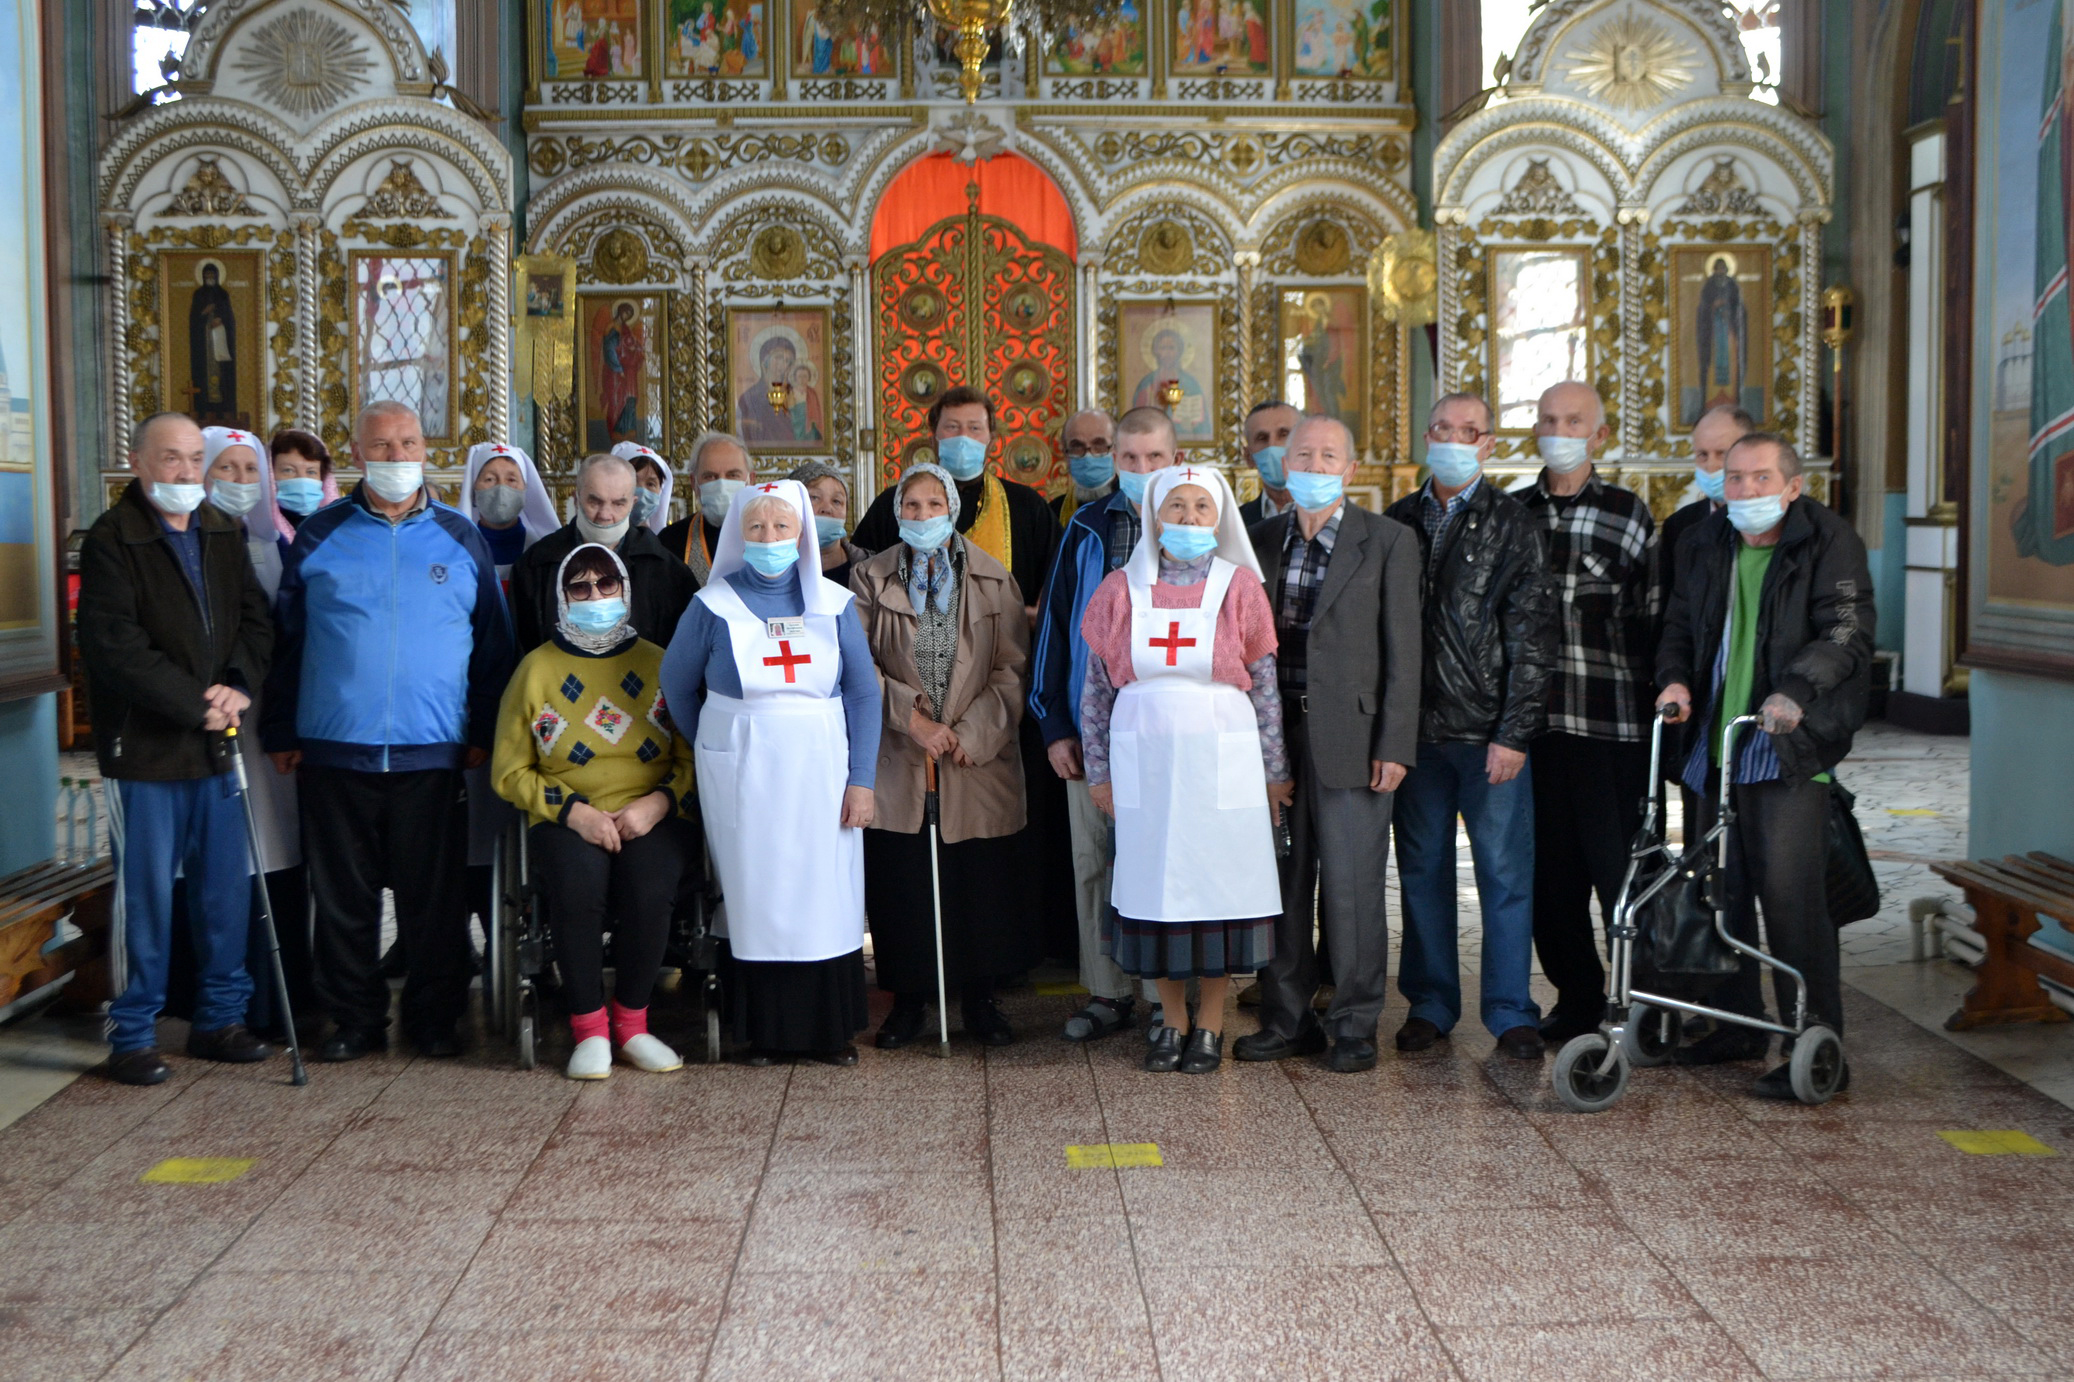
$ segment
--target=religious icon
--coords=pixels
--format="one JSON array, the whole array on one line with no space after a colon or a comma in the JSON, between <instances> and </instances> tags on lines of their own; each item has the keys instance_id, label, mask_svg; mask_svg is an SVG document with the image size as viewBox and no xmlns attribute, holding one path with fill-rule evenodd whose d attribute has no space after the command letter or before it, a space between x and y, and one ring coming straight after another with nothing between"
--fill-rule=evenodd
<instances>
[{"instance_id":1,"label":"religious icon","mask_svg":"<svg viewBox=\"0 0 2074 1382\"><path fill-rule=\"evenodd\" d=\"M398 401L417 411L427 440L451 441L455 433L454 362L457 356L451 288L454 276L453 258L444 253L391 254L379 251L354 251L351 255L354 411L376 401Z\"/></svg>"},{"instance_id":2,"label":"religious icon","mask_svg":"<svg viewBox=\"0 0 2074 1382\"><path fill-rule=\"evenodd\" d=\"M1144 76L1147 70L1147 35L1140 0L1124 0L1114 11L1084 24L1066 23L1054 39L1047 55L1046 72L1056 75L1101 75L1121 77Z\"/></svg>"},{"instance_id":3,"label":"religious icon","mask_svg":"<svg viewBox=\"0 0 2074 1382\"><path fill-rule=\"evenodd\" d=\"M1314 287L1281 291L1280 335L1282 358L1282 398L1303 413L1337 418L1349 427L1357 445L1366 445L1366 412L1364 403L1370 377L1367 365L1366 293L1353 287Z\"/></svg>"},{"instance_id":4,"label":"religious icon","mask_svg":"<svg viewBox=\"0 0 2074 1382\"><path fill-rule=\"evenodd\" d=\"M1590 291L1589 251L1584 248L1495 246L1489 252L1490 389L1500 431L1518 434L1532 430L1541 393L1557 382L1590 379L1589 323Z\"/></svg>"},{"instance_id":5,"label":"religious icon","mask_svg":"<svg viewBox=\"0 0 2074 1382\"><path fill-rule=\"evenodd\" d=\"M1268 72L1271 68L1269 0L1176 0L1172 71L1185 74L1218 73L1243 76Z\"/></svg>"},{"instance_id":6,"label":"religious icon","mask_svg":"<svg viewBox=\"0 0 2074 1382\"><path fill-rule=\"evenodd\" d=\"M1295 39L1294 70L1300 76L1385 78L1393 75L1393 0L1295 0Z\"/></svg>"},{"instance_id":7,"label":"religious icon","mask_svg":"<svg viewBox=\"0 0 2074 1382\"><path fill-rule=\"evenodd\" d=\"M544 75L548 80L627 79L640 78L644 72L643 25L639 0L540 0L545 44Z\"/></svg>"},{"instance_id":8,"label":"religious icon","mask_svg":"<svg viewBox=\"0 0 2074 1382\"><path fill-rule=\"evenodd\" d=\"M564 315L564 278L560 273L550 274L529 273L526 277L525 300L525 313L528 317L559 318Z\"/></svg>"},{"instance_id":9,"label":"religious icon","mask_svg":"<svg viewBox=\"0 0 2074 1382\"><path fill-rule=\"evenodd\" d=\"M1679 246L1671 248L1673 369L1676 426L1689 429L1707 409L1726 404L1743 407L1764 427L1770 422L1772 360L1771 251L1767 246Z\"/></svg>"},{"instance_id":10,"label":"religious icon","mask_svg":"<svg viewBox=\"0 0 2074 1382\"><path fill-rule=\"evenodd\" d=\"M885 76L893 73L893 54L875 26L862 31L834 29L822 19L813 0L796 0L792 10L794 33L791 71L794 76Z\"/></svg>"},{"instance_id":11,"label":"religious icon","mask_svg":"<svg viewBox=\"0 0 2074 1382\"><path fill-rule=\"evenodd\" d=\"M667 358L664 336L664 303L661 294L584 294L581 315L584 330L582 434L585 451L601 452L624 440L659 449L663 441L663 374Z\"/></svg>"},{"instance_id":12,"label":"religious icon","mask_svg":"<svg viewBox=\"0 0 2074 1382\"><path fill-rule=\"evenodd\" d=\"M260 293L262 266L259 251L224 250L206 253L170 251L159 256L164 295L161 329L164 407L188 413L200 424L252 427L255 411L264 406L261 383L264 323Z\"/></svg>"},{"instance_id":13,"label":"religious icon","mask_svg":"<svg viewBox=\"0 0 2074 1382\"><path fill-rule=\"evenodd\" d=\"M664 75L678 78L714 75L726 77L761 76L767 73L769 40L766 0L668 0L665 18L663 55Z\"/></svg>"},{"instance_id":14,"label":"religious icon","mask_svg":"<svg viewBox=\"0 0 2074 1382\"><path fill-rule=\"evenodd\" d=\"M1119 408L1164 407L1170 411L1179 443L1208 442L1216 440L1218 413L1214 391L1216 376L1216 308L1215 304L1146 301L1120 303ZM1179 392L1169 406L1166 396Z\"/></svg>"},{"instance_id":15,"label":"religious icon","mask_svg":"<svg viewBox=\"0 0 2074 1382\"><path fill-rule=\"evenodd\" d=\"M830 316L825 308L783 309L736 309L728 312L729 389L734 401L734 429L756 452L825 453L833 450L825 390L830 374Z\"/></svg>"}]
</instances>

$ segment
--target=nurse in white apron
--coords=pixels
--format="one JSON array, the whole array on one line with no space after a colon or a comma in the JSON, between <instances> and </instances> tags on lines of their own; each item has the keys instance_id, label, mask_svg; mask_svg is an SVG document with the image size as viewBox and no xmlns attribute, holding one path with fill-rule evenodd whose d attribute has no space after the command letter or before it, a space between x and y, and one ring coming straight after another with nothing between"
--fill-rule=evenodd
<instances>
[{"instance_id":1,"label":"nurse in white apron","mask_svg":"<svg viewBox=\"0 0 2074 1382\"><path fill-rule=\"evenodd\" d=\"M300 845L296 779L279 775L259 747L257 704L248 711L238 741L250 784L260 863L280 931L283 967L290 986L292 1005L314 1024L318 1010L310 977L311 913ZM246 524L248 555L270 603L278 593L289 526L277 507L274 478L266 447L255 434L231 428L204 428L205 456L204 478L210 504ZM246 1025L267 1040L285 1040L263 927L255 914L246 964L255 981Z\"/></svg>"},{"instance_id":2,"label":"nurse in white apron","mask_svg":"<svg viewBox=\"0 0 2074 1382\"><path fill-rule=\"evenodd\" d=\"M751 484L734 495L715 550L711 577L683 616L663 663L663 688L675 724L694 745L696 790L710 851L721 885L730 955L734 1036L748 1064L768 1066L801 1054L838 1066L856 1063L854 1036L868 1024L863 959L863 829L871 824L882 697L868 645L849 590L821 578L809 496L797 481Z\"/></svg>"},{"instance_id":3,"label":"nurse in white apron","mask_svg":"<svg viewBox=\"0 0 2074 1382\"><path fill-rule=\"evenodd\" d=\"M1117 823L1109 952L1126 973L1156 982L1166 1018L1144 1060L1147 1071L1205 1073L1221 1065L1223 1018L1230 977L1261 969L1270 957L1281 897L1272 827L1292 798L1276 677L1274 616L1230 488L1216 471L1180 465L1154 473L1146 489L1141 540L1125 566L1107 576L1091 600L1081 625L1090 653L1082 710L1083 750L1092 797ZM1184 996L1188 979L1199 980L1200 1008L1191 1017Z\"/></svg>"}]
</instances>

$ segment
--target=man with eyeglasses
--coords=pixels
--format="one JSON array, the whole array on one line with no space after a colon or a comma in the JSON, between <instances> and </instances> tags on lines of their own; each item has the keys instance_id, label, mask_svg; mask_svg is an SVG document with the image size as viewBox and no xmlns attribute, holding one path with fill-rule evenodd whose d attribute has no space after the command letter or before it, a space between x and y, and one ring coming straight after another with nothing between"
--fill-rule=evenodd
<instances>
[{"instance_id":1,"label":"man with eyeglasses","mask_svg":"<svg viewBox=\"0 0 2074 1382\"><path fill-rule=\"evenodd\" d=\"M1532 744L1535 815L1534 937L1543 972L1557 991L1556 1005L1541 1029L1546 1041L1557 1046L1599 1027L1605 1011L1606 977L1590 908L1595 893L1602 918L1611 918L1648 790L1648 711L1654 688L1652 668L1659 616L1655 522L1644 499L1599 477L1592 458L1611 436L1601 401L1590 385L1567 380L1546 390L1537 404L1536 444L1544 469L1521 497L1547 540L1551 573L1561 593L1561 645L1556 673L1550 684L1547 731Z\"/></svg>"},{"instance_id":2,"label":"man with eyeglasses","mask_svg":"<svg viewBox=\"0 0 2074 1382\"><path fill-rule=\"evenodd\" d=\"M1530 992L1535 807L1526 749L1546 724L1548 682L1556 661L1559 619L1542 536L1522 505L1485 478L1481 469L1496 447L1492 415L1484 399L1457 392L1435 402L1426 433L1429 482L1385 511L1419 535L1424 572L1422 692L1417 760L1398 787L1394 818L1405 927L1398 983L1412 1010L1394 1040L1400 1052L1421 1052L1447 1036L1460 1017L1462 1002L1458 957L1455 822L1459 817L1469 833L1483 925L1480 1018L1509 1056L1540 1060L1539 1009Z\"/></svg>"},{"instance_id":3,"label":"man with eyeglasses","mask_svg":"<svg viewBox=\"0 0 2074 1382\"><path fill-rule=\"evenodd\" d=\"M1063 429L1062 442L1071 478L1071 488L1050 501L1062 529L1078 510L1115 492L1114 423L1108 413L1098 409L1085 409L1073 415Z\"/></svg>"},{"instance_id":4,"label":"man with eyeglasses","mask_svg":"<svg viewBox=\"0 0 2074 1382\"><path fill-rule=\"evenodd\" d=\"M555 583L563 561L579 546L593 542L613 550L625 568L632 592L630 616L636 634L659 646L666 646L700 584L691 571L647 525L631 521L637 481L632 463L618 456L600 452L584 459L576 480L576 510L570 521L526 550L514 568L511 592L518 656L522 657L551 638L559 615Z\"/></svg>"},{"instance_id":5,"label":"man with eyeglasses","mask_svg":"<svg viewBox=\"0 0 2074 1382\"><path fill-rule=\"evenodd\" d=\"M1247 457L1259 476L1261 493L1240 506L1240 520L1248 529L1291 510L1293 502L1287 483L1286 455L1291 436L1303 418L1296 408L1277 399L1254 405L1244 420L1244 443Z\"/></svg>"}]
</instances>

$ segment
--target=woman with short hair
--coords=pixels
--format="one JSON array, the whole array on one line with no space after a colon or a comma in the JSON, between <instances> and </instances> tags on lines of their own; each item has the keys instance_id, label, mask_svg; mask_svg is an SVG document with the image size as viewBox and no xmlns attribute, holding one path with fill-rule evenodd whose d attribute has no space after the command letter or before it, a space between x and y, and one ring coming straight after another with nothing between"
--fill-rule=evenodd
<instances>
[{"instance_id":1,"label":"woman with short hair","mask_svg":"<svg viewBox=\"0 0 2074 1382\"><path fill-rule=\"evenodd\" d=\"M268 445L270 469L279 509L281 534L291 541L303 518L340 497L330 452L318 435L298 428L277 429Z\"/></svg>"}]
</instances>

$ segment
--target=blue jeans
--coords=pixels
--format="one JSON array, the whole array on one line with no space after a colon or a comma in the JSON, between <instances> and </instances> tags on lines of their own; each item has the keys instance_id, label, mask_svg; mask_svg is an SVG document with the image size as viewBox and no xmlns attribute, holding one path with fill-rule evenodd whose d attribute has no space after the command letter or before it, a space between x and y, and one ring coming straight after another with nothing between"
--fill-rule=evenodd
<instances>
[{"instance_id":1,"label":"blue jeans","mask_svg":"<svg viewBox=\"0 0 2074 1382\"><path fill-rule=\"evenodd\" d=\"M110 783L111 833L119 890L112 961L118 993L107 1011L108 1037L116 1054L156 1046L156 1020L166 1003L175 871L184 875L196 969L193 1029L211 1032L245 1020L253 986L244 966L253 902L246 827L232 774L177 781L116 780Z\"/></svg>"},{"instance_id":2,"label":"blue jeans","mask_svg":"<svg viewBox=\"0 0 2074 1382\"><path fill-rule=\"evenodd\" d=\"M1396 793L1394 826L1402 894L1403 938L1398 987L1411 1004L1411 1017L1427 1019L1445 1034L1460 1020L1462 1005L1457 939L1457 892L1454 823L1459 813L1468 831L1483 922L1480 1017L1494 1036L1521 1025L1538 1026L1541 1013L1530 993L1535 855L1531 764L1509 782L1494 786L1487 780L1485 743L1420 743L1417 762Z\"/></svg>"}]
</instances>

